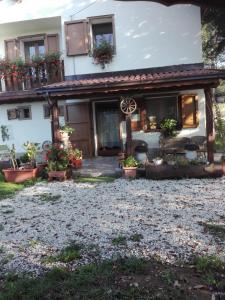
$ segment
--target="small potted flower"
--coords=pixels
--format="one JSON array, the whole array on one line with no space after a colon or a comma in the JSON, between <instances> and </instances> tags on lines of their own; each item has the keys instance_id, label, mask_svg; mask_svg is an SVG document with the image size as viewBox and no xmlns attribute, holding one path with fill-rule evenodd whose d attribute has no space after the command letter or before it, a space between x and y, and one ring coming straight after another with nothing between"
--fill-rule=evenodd
<instances>
[{"instance_id":1,"label":"small potted flower","mask_svg":"<svg viewBox=\"0 0 225 300\"><path fill-rule=\"evenodd\" d=\"M137 160L132 156L128 156L127 158L122 161L123 169L124 178L128 179L132 179L136 178L137 172L137 168L139 164Z\"/></svg>"},{"instance_id":2,"label":"small potted flower","mask_svg":"<svg viewBox=\"0 0 225 300\"><path fill-rule=\"evenodd\" d=\"M69 165L73 168L78 169L82 167L82 151L76 148L71 148L73 147L69 148L68 153Z\"/></svg>"},{"instance_id":3,"label":"small potted flower","mask_svg":"<svg viewBox=\"0 0 225 300\"><path fill-rule=\"evenodd\" d=\"M69 139L71 135L74 131L74 128L71 127L67 124L63 125L60 125L59 131L60 133L62 143L63 141L64 146L68 148L70 145Z\"/></svg>"},{"instance_id":4,"label":"small potted flower","mask_svg":"<svg viewBox=\"0 0 225 300\"><path fill-rule=\"evenodd\" d=\"M48 176L49 180L56 179L63 180L67 179L68 175L68 153L66 149L62 146L58 144L55 144L48 150L46 154L47 162L47 168Z\"/></svg>"}]
</instances>

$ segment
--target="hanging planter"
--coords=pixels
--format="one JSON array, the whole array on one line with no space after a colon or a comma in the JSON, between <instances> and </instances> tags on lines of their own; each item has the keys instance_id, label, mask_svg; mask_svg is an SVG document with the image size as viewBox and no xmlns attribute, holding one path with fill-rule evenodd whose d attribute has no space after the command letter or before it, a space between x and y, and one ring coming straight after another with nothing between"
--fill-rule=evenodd
<instances>
[{"instance_id":1,"label":"hanging planter","mask_svg":"<svg viewBox=\"0 0 225 300\"><path fill-rule=\"evenodd\" d=\"M113 46L109 43L107 41L103 40L98 46L95 46L91 54L91 55L93 58L93 60L94 64L99 65L104 69L106 64L110 64L108 63L112 62L114 49L113 50Z\"/></svg>"}]
</instances>

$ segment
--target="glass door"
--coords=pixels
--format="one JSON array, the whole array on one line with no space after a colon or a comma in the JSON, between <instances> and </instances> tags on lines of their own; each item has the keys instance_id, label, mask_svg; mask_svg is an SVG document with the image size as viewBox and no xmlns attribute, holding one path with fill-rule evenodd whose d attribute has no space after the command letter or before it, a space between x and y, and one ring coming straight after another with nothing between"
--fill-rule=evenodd
<instances>
[{"instance_id":1,"label":"glass door","mask_svg":"<svg viewBox=\"0 0 225 300\"><path fill-rule=\"evenodd\" d=\"M96 103L96 124L97 128L98 148L98 155L103 156L111 156L116 155L120 152L121 148L120 133L119 129L120 127L120 111L117 102L110 102L106 103Z\"/></svg>"}]
</instances>

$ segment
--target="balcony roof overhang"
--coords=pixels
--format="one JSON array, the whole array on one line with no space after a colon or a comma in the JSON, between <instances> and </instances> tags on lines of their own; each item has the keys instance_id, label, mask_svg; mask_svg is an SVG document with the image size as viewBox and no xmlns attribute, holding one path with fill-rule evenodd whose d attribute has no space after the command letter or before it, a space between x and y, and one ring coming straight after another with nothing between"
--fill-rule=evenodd
<instances>
[{"instance_id":1,"label":"balcony roof overhang","mask_svg":"<svg viewBox=\"0 0 225 300\"><path fill-rule=\"evenodd\" d=\"M82 98L103 97L109 95L114 95L127 94L135 92L145 93L150 92L167 90L193 89L209 87L215 88L219 85L220 79L225 79L225 70L205 69L202 64L196 64L192 65L186 65L172 66L150 69L124 71L101 74L81 75L75 79L52 84L36 90L39 95L50 94L54 97L67 99L72 96Z\"/></svg>"},{"instance_id":2,"label":"balcony roof overhang","mask_svg":"<svg viewBox=\"0 0 225 300\"><path fill-rule=\"evenodd\" d=\"M159 3L168 6L170 6L178 4L190 4L199 6L204 7L225 7L225 1L223 0L144 0L146 1ZM142 1L140 0L116 0L119 1Z\"/></svg>"}]
</instances>

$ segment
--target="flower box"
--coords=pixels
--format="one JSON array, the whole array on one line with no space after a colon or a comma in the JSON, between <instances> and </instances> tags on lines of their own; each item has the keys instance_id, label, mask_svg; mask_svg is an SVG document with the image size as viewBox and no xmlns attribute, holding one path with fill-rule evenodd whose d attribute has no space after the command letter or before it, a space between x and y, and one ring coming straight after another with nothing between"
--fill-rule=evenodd
<instances>
[{"instance_id":1,"label":"flower box","mask_svg":"<svg viewBox=\"0 0 225 300\"><path fill-rule=\"evenodd\" d=\"M2 170L6 182L18 183L22 183L28 180L35 179L37 176L38 170L37 168L31 169L16 169L10 168L8 169L4 169Z\"/></svg>"},{"instance_id":2,"label":"flower box","mask_svg":"<svg viewBox=\"0 0 225 300\"><path fill-rule=\"evenodd\" d=\"M65 171L49 171L48 174L48 180L50 181L54 179L56 179L61 180L59 181L66 180L67 178L67 170L63 170Z\"/></svg>"}]
</instances>

